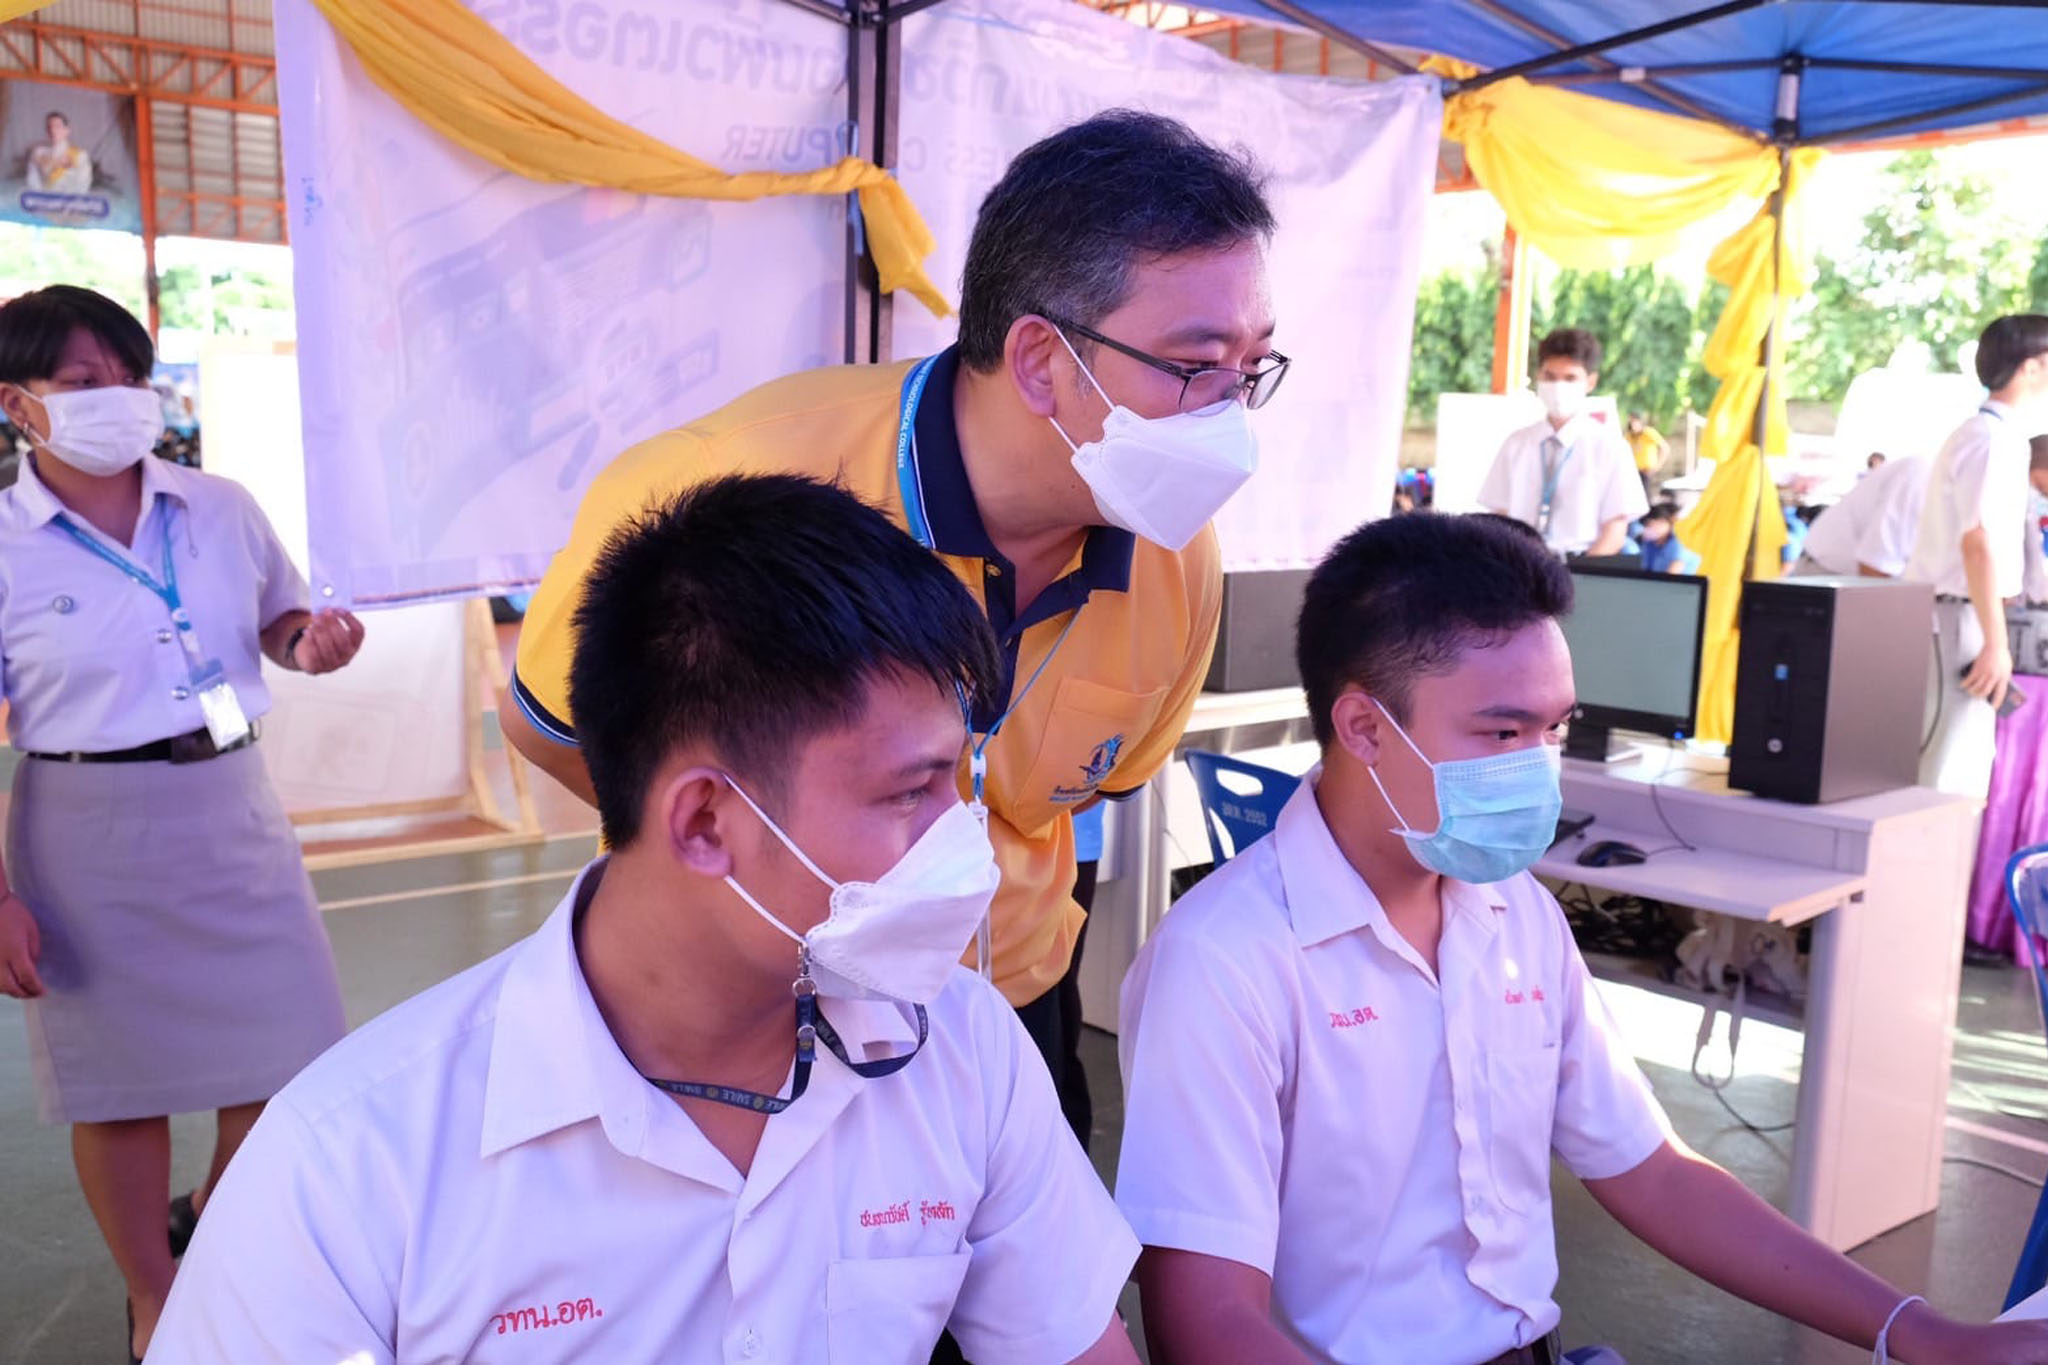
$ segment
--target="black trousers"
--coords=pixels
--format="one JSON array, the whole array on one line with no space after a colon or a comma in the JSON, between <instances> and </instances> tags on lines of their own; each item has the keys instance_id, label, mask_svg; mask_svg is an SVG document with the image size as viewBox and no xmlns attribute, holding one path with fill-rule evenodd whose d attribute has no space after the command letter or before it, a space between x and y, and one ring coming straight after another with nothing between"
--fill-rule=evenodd
<instances>
[{"instance_id":1,"label":"black trousers","mask_svg":"<svg viewBox=\"0 0 2048 1365\"><path fill-rule=\"evenodd\" d=\"M1085 921L1068 969L1054 988L1035 1000L1016 1008L1018 1017L1037 1046L1054 1081L1062 1111L1083 1149L1088 1150L1092 1125L1092 1102L1078 1051L1083 1026L1078 974L1086 939ZM1085 911L1091 909L1099 864L1089 862L1078 865L1074 896ZM932 1365L965 1365L965 1359L949 1332L941 1337L931 1357Z\"/></svg>"}]
</instances>

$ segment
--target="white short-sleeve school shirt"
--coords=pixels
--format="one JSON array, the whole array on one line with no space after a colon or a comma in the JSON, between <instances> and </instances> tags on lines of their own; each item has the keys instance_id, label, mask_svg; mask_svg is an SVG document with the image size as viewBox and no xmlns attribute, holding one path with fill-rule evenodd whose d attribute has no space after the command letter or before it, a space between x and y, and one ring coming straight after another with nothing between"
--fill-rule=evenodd
<instances>
[{"instance_id":1,"label":"white short-sleeve school shirt","mask_svg":"<svg viewBox=\"0 0 2048 1365\"><path fill-rule=\"evenodd\" d=\"M1906 568L1915 548L1932 462L1924 458L1900 457L1864 474L1850 491L1812 523L1803 545L1803 553L1829 574L1855 576L1862 564L1896 577Z\"/></svg>"},{"instance_id":2,"label":"white short-sleeve school shirt","mask_svg":"<svg viewBox=\"0 0 2048 1365\"><path fill-rule=\"evenodd\" d=\"M2030 446L2009 405L1989 400L1953 433L1936 459L1928 482L1915 548L1904 577L1933 584L1938 595L1969 598L1970 592L1961 549L1962 535L1980 525L1987 534L1997 596L2002 599L2022 594L2025 584L2025 538Z\"/></svg>"},{"instance_id":3,"label":"white short-sleeve school shirt","mask_svg":"<svg viewBox=\"0 0 2048 1365\"><path fill-rule=\"evenodd\" d=\"M66 511L26 457L14 485L0 493L0 693L9 701L9 737L24 752L116 752L195 731L206 724L187 658L163 600L69 536L57 522ZM142 506L132 546L121 546L77 517L72 522L101 545L161 582L166 536L170 541L176 582L205 657L219 659L246 715L258 718L271 708L261 669L261 631L287 612L308 608L308 587L252 496L237 483L150 456L142 461Z\"/></svg>"},{"instance_id":4,"label":"white short-sleeve school shirt","mask_svg":"<svg viewBox=\"0 0 2048 1365\"><path fill-rule=\"evenodd\" d=\"M1556 430L1545 419L1514 433L1503 443L1483 483L1478 498L1481 507L1506 514L1537 529L1552 549L1561 554L1582 553L1596 543L1603 525L1617 518L1640 519L1649 508L1632 452L1621 433L1594 413L1581 413Z\"/></svg>"},{"instance_id":5,"label":"white short-sleeve school shirt","mask_svg":"<svg viewBox=\"0 0 2048 1365\"><path fill-rule=\"evenodd\" d=\"M930 1041L902 1071L864 1080L821 1047L805 1094L768 1121L750 1172L743 1178L675 1102L632 1069L597 1010L577 961L572 923L602 873L597 863L534 936L377 1019L331 1049L273 1099L209 1203L149 1352L152 1365L438 1362L925 1362L945 1327L977 1363L1068 1362L1107 1329L1138 1247L1061 1116L1049 1076L1012 1010L979 976L960 970L929 1009ZM823 1011L857 1061L901 1054L916 1045L911 1018L888 1003L824 1000Z\"/></svg>"},{"instance_id":6,"label":"white short-sleeve school shirt","mask_svg":"<svg viewBox=\"0 0 2048 1365\"><path fill-rule=\"evenodd\" d=\"M1271 1275L1273 1318L1318 1359L1368 1365L1485 1360L1543 1337L1559 1323L1549 1174L1553 1151L1580 1178L1609 1178L1634 1169L1670 1139L1668 1123L1596 995L1557 903L1527 874L1491 887L1446 882L1438 976L1396 931L1323 822L1312 776L1283 809L1274 833L1225 865L1177 904L1145 947L1123 987L1120 1048L1128 1093L1116 1200L1143 1244L1235 1260Z\"/></svg>"}]
</instances>

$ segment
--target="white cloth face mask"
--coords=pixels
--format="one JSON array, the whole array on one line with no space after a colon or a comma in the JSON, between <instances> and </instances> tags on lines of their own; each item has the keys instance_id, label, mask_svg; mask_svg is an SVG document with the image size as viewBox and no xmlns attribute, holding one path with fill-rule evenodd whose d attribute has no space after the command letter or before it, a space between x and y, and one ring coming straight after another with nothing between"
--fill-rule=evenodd
<instances>
[{"instance_id":1,"label":"white cloth face mask","mask_svg":"<svg viewBox=\"0 0 2048 1365\"><path fill-rule=\"evenodd\" d=\"M1073 450L1072 465L1087 484L1103 520L1172 551L1181 549L1215 516L1257 468L1257 446L1243 401L1234 398L1199 410L1148 419L1111 400L1061 332L1061 338L1084 376L1109 407L1100 440L1077 445L1054 419L1055 428Z\"/></svg>"},{"instance_id":2,"label":"white cloth face mask","mask_svg":"<svg viewBox=\"0 0 2048 1365\"><path fill-rule=\"evenodd\" d=\"M104 478L124 472L152 452L166 429L161 400L153 390L126 386L109 386L98 388L60 391L36 396L45 409L50 429L47 439L35 443L83 474Z\"/></svg>"},{"instance_id":3,"label":"white cloth face mask","mask_svg":"<svg viewBox=\"0 0 2048 1365\"><path fill-rule=\"evenodd\" d=\"M989 838L970 806L957 802L929 826L902 858L877 881L836 881L821 870L730 776L727 781L779 841L815 876L832 890L829 917L803 935L792 930L728 875L725 883L765 920L801 946L824 994L927 1005L940 993L987 912L1001 876Z\"/></svg>"},{"instance_id":4,"label":"white cloth face mask","mask_svg":"<svg viewBox=\"0 0 2048 1365\"><path fill-rule=\"evenodd\" d=\"M1586 408L1589 390L1585 380L1556 381L1544 380L1537 383L1537 394L1546 411L1556 421L1568 421Z\"/></svg>"}]
</instances>

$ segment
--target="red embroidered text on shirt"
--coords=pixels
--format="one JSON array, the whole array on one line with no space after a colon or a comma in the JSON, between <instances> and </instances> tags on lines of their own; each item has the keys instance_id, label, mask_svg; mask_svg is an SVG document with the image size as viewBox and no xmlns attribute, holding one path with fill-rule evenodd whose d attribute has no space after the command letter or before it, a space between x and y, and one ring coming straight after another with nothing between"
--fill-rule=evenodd
<instances>
[{"instance_id":1,"label":"red embroidered text on shirt","mask_svg":"<svg viewBox=\"0 0 2048 1365\"><path fill-rule=\"evenodd\" d=\"M490 1322L498 1335L563 1326L603 1317L603 1312L590 1297L572 1301L563 1301L551 1308L546 1305L516 1309L492 1315Z\"/></svg>"},{"instance_id":2,"label":"red embroidered text on shirt","mask_svg":"<svg viewBox=\"0 0 2048 1365\"><path fill-rule=\"evenodd\" d=\"M1527 1002L1543 1003L1546 998L1541 988L1532 988L1526 995L1522 992L1516 991L1506 991L1504 998L1507 1005L1518 1005Z\"/></svg>"},{"instance_id":3,"label":"red embroidered text on shirt","mask_svg":"<svg viewBox=\"0 0 2048 1365\"><path fill-rule=\"evenodd\" d=\"M864 1228L872 1228L906 1224L910 1221L910 1206L907 1200L876 1210L865 1210L860 1214L859 1223Z\"/></svg>"},{"instance_id":4,"label":"red embroidered text on shirt","mask_svg":"<svg viewBox=\"0 0 2048 1365\"><path fill-rule=\"evenodd\" d=\"M957 1221L956 1210L950 1202L919 1200L919 1209L921 1224L926 1226L935 1221Z\"/></svg>"},{"instance_id":5,"label":"red embroidered text on shirt","mask_svg":"<svg viewBox=\"0 0 2048 1365\"><path fill-rule=\"evenodd\" d=\"M1329 1012L1329 1021L1331 1029L1348 1029L1379 1021L1380 1017L1371 1007L1367 1006L1354 1009L1348 1012L1334 1010Z\"/></svg>"}]
</instances>

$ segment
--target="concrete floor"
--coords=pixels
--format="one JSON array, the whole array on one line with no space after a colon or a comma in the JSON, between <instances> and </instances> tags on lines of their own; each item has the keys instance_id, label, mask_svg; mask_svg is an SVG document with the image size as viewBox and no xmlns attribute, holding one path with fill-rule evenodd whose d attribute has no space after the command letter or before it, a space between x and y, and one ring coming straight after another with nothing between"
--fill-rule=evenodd
<instances>
[{"instance_id":1,"label":"concrete floor","mask_svg":"<svg viewBox=\"0 0 2048 1365\"><path fill-rule=\"evenodd\" d=\"M530 848L323 871L314 878L339 961L351 1025L358 1023L509 944L540 923L595 845L576 835ZM75 1184L66 1132L36 1124L19 1005L0 1001L0 1186L8 1201L0 1222L0 1365L64 1365L122 1360L120 1284ZM1708 1288L1641 1248L1569 1179L1558 1177L1557 1208L1566 1335L1572 1344L1603 1341L1636 1365L1689 1365L1696 1361L1856 1363L1864 1353L1823 1340ZM2029 986L2015 969L1971 968L1965 974L1952 1113L1958 1121L2011 1135L2005 1141L1952 1130L1949 1152L2013 1167L2035 1180L2048 1168L2048 1122L1996 1112L2048 1116L2048 1062ZM1982 1318L1996 1312L2036 1198L2034 1190L1999 1172L1951 1162L1940 1211L1859 1249L1856 1259L1952 1312ZM1740 1129L1684 1071L1698 1014L1641 992L1615 990L1608 996L1682 1136L1776 1202L1785 1198L1791 1134L1760 1137ZM1797 1071L1798 1036L1751 1023L1743 1038L1742 1074L1729 1095L1759 1125L1790 1117ZM1092 1033L1085 1047L1098 1105L1095 1153L1108 1180L1122 1123L1112 1038ZM204 1170L209 1138L203 1119L176 1119L175 1189L188 1188Z\"/></svg>"}]
</instances>

